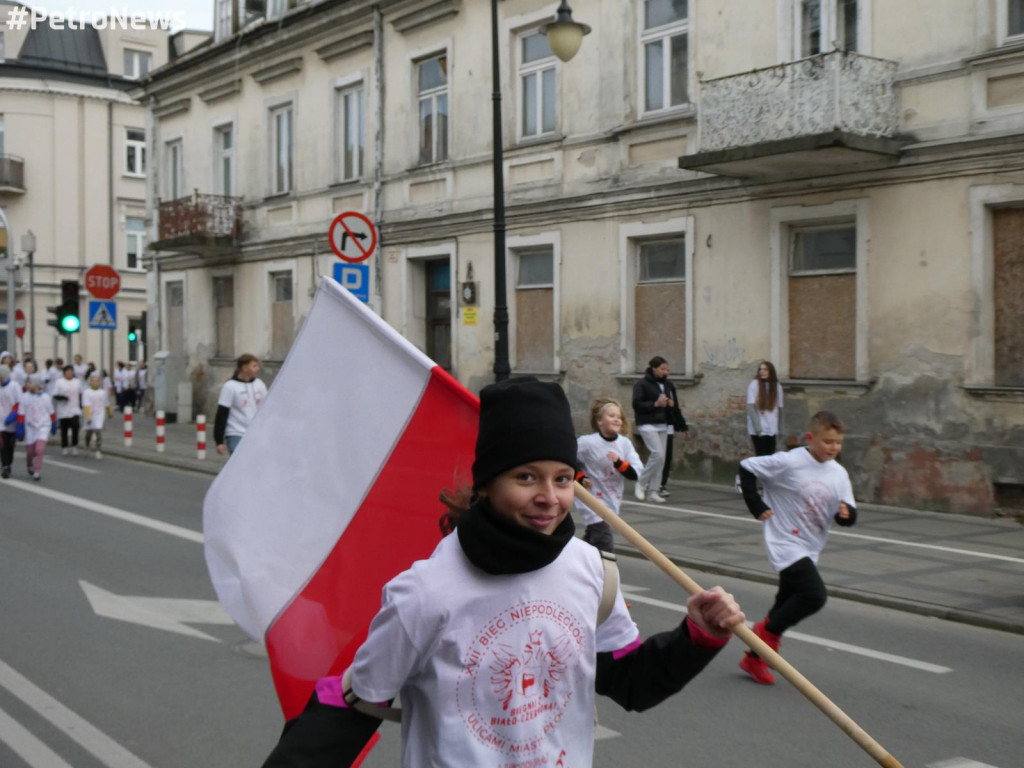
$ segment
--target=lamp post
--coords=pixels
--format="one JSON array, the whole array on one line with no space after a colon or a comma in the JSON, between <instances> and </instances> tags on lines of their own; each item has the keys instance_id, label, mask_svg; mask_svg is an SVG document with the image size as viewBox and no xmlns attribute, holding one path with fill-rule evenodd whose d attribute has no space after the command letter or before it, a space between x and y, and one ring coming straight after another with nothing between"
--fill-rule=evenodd
<instances>
[{"instance_id":1,"label":"lamp post","mask_svg":"<svg viewBox=\"0 0 1024 768\"><path fill-rule=\"evenodd\" d=\"M495 300L494 318L495 352L493 369L496 381L507 379L511 371L509 358L506 265L506 230L504 192L501 90L499 51L498 0L491 0L493 153L494 237L494 270ZM556 12L555 20L541 27L541 32L546 35L553 53L563 62L569 61L579 49L583 36L592 31L588 25L575 22L567 0L563 0Z\"/></svg>"}]
</instances>

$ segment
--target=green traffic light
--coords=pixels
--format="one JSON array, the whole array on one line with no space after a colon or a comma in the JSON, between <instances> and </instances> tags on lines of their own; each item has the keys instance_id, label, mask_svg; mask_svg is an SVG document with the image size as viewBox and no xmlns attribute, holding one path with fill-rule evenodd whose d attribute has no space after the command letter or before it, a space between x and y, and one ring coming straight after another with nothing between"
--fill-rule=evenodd
<instances>
[{"instance_id":1,"label":"green traffic light","mask_svg":"<svg viewBox=\"0 0 1024 768\"><path fill-rule=\"evenodd\" d=\"M80 319L74 315L65 315L61 320L61 326L64 331L68 333L72 333L77 332L80 328Z\"/></svg>"},{"instance_id":2,"label":"green traffic light","mask_svg":"<svg viewBox=\"0 0 1024 768\"><path fill-rule=\"evenodd\" d=\"M128 338L129 342L135 342L137 339L137 335L134 331L130 331L128 334Z\"/></svg>"}]
</instances>

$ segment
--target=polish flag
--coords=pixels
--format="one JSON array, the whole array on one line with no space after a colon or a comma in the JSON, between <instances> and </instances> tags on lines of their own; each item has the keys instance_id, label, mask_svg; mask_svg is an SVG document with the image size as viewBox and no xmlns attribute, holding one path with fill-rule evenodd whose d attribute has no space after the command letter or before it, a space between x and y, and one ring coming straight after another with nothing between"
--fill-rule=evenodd
<instances>
[{"instance_id":1,"label":"polish flag","mask_svg":"<svg viewBox=\"0 0 1024 768\"><path fill-rule=\"evenodd\" d=\"M439 518L444 509L438 498L441 489L469 486L479 411L478 399L333 280L324 277L292 349L239 446L209 490L204 503L203 523L207 564L220 602L245 632L266 644L276 689L286 720L301 712L318 678L341 673L350 663L380 605L382 585L416 561L429 556L440 539Z\"/></svg>"}]
</instances>

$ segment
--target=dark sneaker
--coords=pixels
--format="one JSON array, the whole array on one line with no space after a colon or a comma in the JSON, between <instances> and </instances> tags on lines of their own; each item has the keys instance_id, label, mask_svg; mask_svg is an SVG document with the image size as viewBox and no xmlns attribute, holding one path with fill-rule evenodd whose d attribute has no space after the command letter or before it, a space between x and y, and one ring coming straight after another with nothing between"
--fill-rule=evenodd
<instances>
[{"instance_id":1,"label":"dark sneaker","mask_svg":"<svg viewBox=\"0 0 1024 768\"><path fill-rule=\"evenodd\" d=\"M665 497L669 497L670 493L666 486L661 486L657 492L660 496Z\"/></svg>"}]
</instances>

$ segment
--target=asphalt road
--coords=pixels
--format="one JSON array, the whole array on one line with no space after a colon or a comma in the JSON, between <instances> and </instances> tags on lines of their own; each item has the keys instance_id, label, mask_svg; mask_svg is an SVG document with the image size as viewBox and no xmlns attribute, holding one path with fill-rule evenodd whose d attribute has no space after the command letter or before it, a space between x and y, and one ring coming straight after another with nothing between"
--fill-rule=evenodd
<instances>
[{"instance_id":1,"label":"asphalt road","mask_svg":"<svg viewBox=\"0 0 1024 768\"><path fill-rule=\"evenodd\" d=\"M15 768L182 768L259 765L275 741L282 723L262 650L225 619L213 601L201 545L201 503L211 477L121 460L48 457L41 484L18 477L0 484L0 597L5 610L0 630L0 766ZM1024 674L1021 636L835 599L784 640L782 654L907 768L1012 768L1019 765L1024 742L1019 713L1019 686ZM743 648L736 639L683 694L644 714L626 713L602 699L595 767L662 766L855 767L875 764L858 746L784 680L772 688L755 685L736 666ZM643 561L622 558L622 583L644 636L669 627L680 619L684 595L664 575ZM720 583L736 595L752 619L760 616L772 600L771 585L691 572L704 585ZM385 723L382 740L364 765L368 768L398 766L398 728Z\"/></svg>"}]
</instances>

